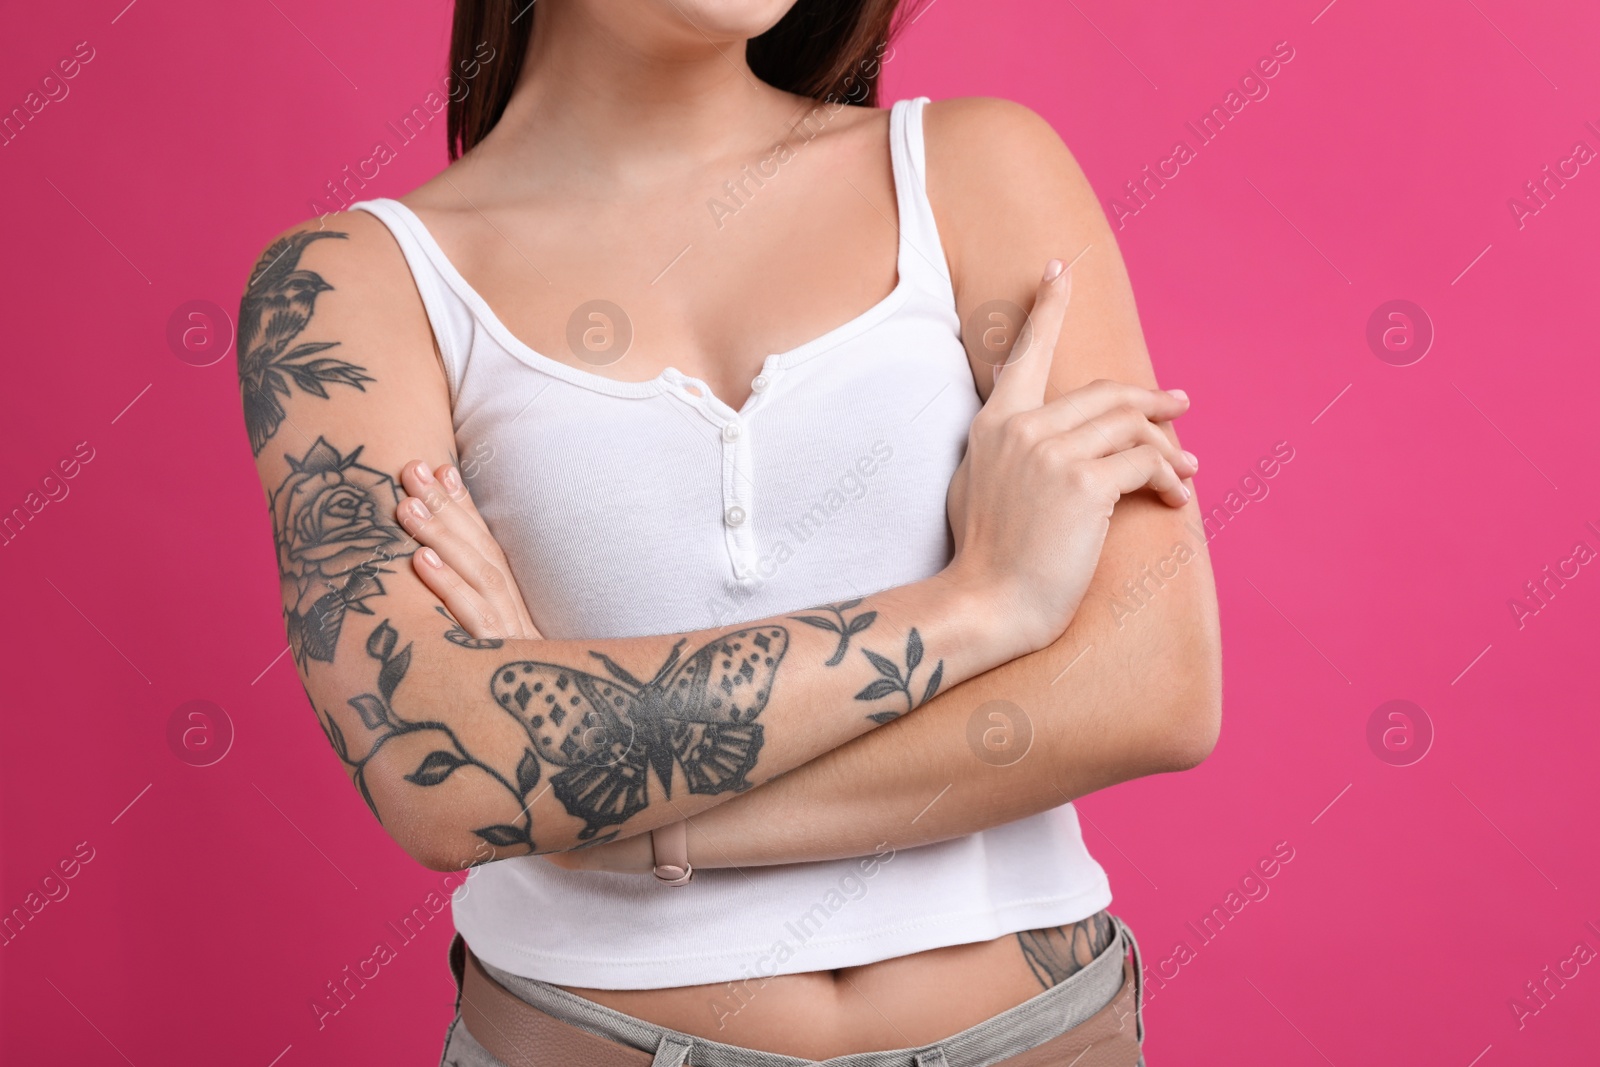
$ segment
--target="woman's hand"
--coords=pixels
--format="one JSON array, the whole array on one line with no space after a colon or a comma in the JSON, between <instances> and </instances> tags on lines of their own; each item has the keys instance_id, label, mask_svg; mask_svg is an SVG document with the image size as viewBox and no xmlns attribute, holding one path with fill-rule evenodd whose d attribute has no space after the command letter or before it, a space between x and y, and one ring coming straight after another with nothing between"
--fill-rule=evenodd
<instances>
[{"instance_id":1,"label":"woman's hand","mask_svg":"<svg viewBox=\"0 0 1600 1067\"><path fill-rule=\"evenodd\" d=\"M947 505L956 554L944 573L991 606L998 626L1017 642L1012 659L1044 648L1061 635L1079 606L1095 570L1114 506L1122 496L1149 487L1169 506L1182 507L1191 497L1182 480L1197 472L1196 458L1178 448L1158 426L1188 410L1188 398L1183 394L1100 380L1046 402L1048 378L1070 294L1070 273L1052 259L1037 292L1034 307L1002 369L997 367L994 391L972 423L966 454L952 481Z\"/></svg>"},{"instance_id":2,"label":"woman's hand","mask_svg":"<svg viewBox=\"0 0 1600 1067\"><path fill-rule=\"evenodd\" d=\"M505 555L475 507L457 469L447 464L434 471L419 460L402 468L401 482L408 495L396 506L396 517L403 529L423 547L411 555L413 569L473 640L541 638L530 616Z\"/></svg>"}]
</instances>

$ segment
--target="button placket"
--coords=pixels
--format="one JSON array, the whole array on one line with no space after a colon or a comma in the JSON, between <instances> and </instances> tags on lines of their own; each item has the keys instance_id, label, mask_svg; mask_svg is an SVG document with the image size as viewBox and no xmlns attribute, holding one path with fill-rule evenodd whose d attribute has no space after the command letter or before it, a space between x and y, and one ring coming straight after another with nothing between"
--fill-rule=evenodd
<instances>
[{"instance_id":1,"label":"button placket","mask_svg":"<svg viewBox=\"0 0 1600 1067\"><path fill-rule=\"evenodd\" d=\"M748 429L736 415L723 425L720 432L723 463L723 521L727 546L734 575L740 581L754 578L757 558L757 544L751 521L754 504L753 470Z\"/></svg>"},{"instance_id":2,"label":"button placket","mask_svg":"<svg viewBox=\"0 0 1600 1067\"><path fill-rule=\"evenodd\" d=\"M742 412L733 410L712 394L703 382L669 367L662 378L674 387L671 391L688 403L717 428L722 465L722 522L731 571L735 580L744 583L756 580L759 548L752 521L754 505L753 458L750 441L749 416L761 406L777 375L776 357L769 357L761 372L751 381L751 397Z\"/></svg>"}]
</instances>

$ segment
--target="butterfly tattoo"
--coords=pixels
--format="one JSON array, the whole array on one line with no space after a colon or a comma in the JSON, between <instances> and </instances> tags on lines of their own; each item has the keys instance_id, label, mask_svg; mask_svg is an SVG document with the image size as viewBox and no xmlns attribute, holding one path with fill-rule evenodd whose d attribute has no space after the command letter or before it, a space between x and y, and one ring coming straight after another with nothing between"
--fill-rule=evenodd
<instances>
[{"instance_id":1,"label":"butterfly tattoo","mask_svg":"<svg viewBox=\"0 0 1600 1067\"><path fill-rule=\"evenodd\" d=\"M675 769L681 769L690 793L711 795L751 788L746 776L755 766L762 743L762 726L754 721L767 703L789 639L784 627L769 625L722 634L687 657L681 655L685 640L678 640L654 677L642 682L602 653L592 652L608 677L538 661L515 661L497 668L490 685L495 701L522 724L540 758L563 769L550 778L550 788L569 813L586 821L579 839L589 839L604 828L622 823L648 805L651 771L670 798Z\"/></svg>"}]
</instances>

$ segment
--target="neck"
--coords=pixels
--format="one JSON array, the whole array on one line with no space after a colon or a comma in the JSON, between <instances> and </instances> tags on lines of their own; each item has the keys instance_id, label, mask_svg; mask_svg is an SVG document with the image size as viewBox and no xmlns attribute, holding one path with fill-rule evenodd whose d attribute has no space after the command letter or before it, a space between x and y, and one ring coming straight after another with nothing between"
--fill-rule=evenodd
<instances>
[{"instance_id":1,"label":"neck","mask_svg":"<svg viewBox=\"0 0 1600 1067\"><path fill-rule=\"evenodd\" d=\"M518 83L503 115L485 143L523 175L544 170L558 160L561 171L585 181L621 185L647 185L667 174L680 174L775 141L804 101L760 81L748 68L743 37L713 34L652 4L638 5L634 19L600 22L589 4L535 4L531 41Z\"/></svg>"}]
</instances>

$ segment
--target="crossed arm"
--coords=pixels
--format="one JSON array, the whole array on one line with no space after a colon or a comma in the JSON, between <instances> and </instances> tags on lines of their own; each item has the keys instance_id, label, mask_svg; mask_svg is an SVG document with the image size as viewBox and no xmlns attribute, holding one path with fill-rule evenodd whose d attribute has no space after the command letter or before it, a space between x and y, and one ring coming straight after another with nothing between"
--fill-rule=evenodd
<instances>
[{"instance_id":1,"label":"crossed arm","mask_svg":"<svg viewBox=\"0 0 1600 1067\"><path fill-rule=\"evenodd\" d=\"M1030 814L1119 780L1194 765L1214 743L1219 703L1214 599L1202 546L1182 525L1195 517L1139 494L1118 505L1091 590L1066 635L1049 648L1002 665L964 604L926 582L875 596L862 606L894 640L879 652L908 658L914 635L926 664L942 663L942 686L924 684L907 701L926 705L889 723L855 699L871 679L828 666L837 638L781 618L689 635L585 642L476 638L445 617L406 559L417 546L394 522L400 465L419 456L436 465L454 456L448 393L411 278L377 220L355 213L338 234L301 227L271 245L254 271L241 308L240 377L246 421L270 507L291 649L321 726L362 796L398 842L423 864L443 870L515 855L632 839L655 826L690 817L697 864L768 863L868 853L885 840L904 846L960 835ZM1065 248L1089 248L1073 271L1077 314L1069 318L1050 388L1063 393L1095 377L1154 384L1121 263L1095 200L1053 133L1029 113L962 101L929 112L929 170L936 204L967 205L941 214L962 314L990 299L1029 303L1037 263ZM996 698L1016 704L1034 731L1028 756L1006 768L967 742L974 711ZM1187 543L1186 565L1130 617L1110 610L1119 586ZM998 188L993 175L933 146L996 137L1016 171ZM992 356L975 352L974 366L987 373Z\"/></svg>"},{"instance_id":2,"label":"crossed arm","mask_svg":"<svg viewBox=\"0 0 1600 1067\"><path fill-rule=\"evenodd\" d=\"M641 832L692 815L819 755L1012 656L982 619L993 614L945 574L873 595L858 605L857 653L839 658L837 637L784 616L680 635L576 641L474 636L456 624L415 574L412 542L396 521L402 495L392 475L419 448L441 458L451 450L451 421L438 366L418 342L425 337L370 217L351 215L341 231L294 230L269 247L252 275L241 309L240 388L272 519L290 648L323 730L367 804L401 845L426 865L445 870L510 855L560 851ZM899 661L903 685L874 685L874 661Z\"/></svg>"},{"instance_id":3,"label":"crossed arm","mask_svg":"<svg viewBox=\"0 0 1600 1067\"><path fill-rule=\"evenodd\" d=\"M693 862L700 867L753 866L866 855L884 846L903 848L949 839L1020 819L1123 781L1193 767L1211 751L1220 725L1220 657L1215 595L1197 504L1175 510L1140 492L1118 503L1089 592L1064 635L1049 647L949 688L912 714L832 749L755 789L688 819ZM1015 105L979 100L931 105L928 114L929 176L964 323L991 300L1025 306L1034 280L1028 266L1062 249L1084 250L1073 270L1073 303L1051 373L1049 396L1062 396L1097 378L1154 385L1126 272L1093 193L1052 130ZM549 857L570 868L642 872L652 863L649 837L629 837L598 848ZM967 340L980 393L992 389L994 353L982 350L983 332L969 328ZM1002 176L972 164L996 157L1007 162ZM957 154L953 147L987 143L996 150Z\"/></svg>"}]
</instances>

